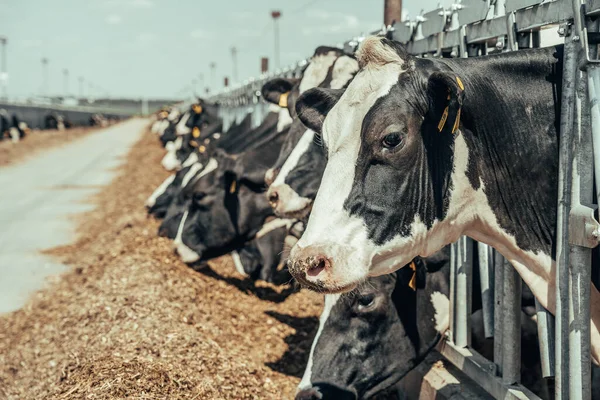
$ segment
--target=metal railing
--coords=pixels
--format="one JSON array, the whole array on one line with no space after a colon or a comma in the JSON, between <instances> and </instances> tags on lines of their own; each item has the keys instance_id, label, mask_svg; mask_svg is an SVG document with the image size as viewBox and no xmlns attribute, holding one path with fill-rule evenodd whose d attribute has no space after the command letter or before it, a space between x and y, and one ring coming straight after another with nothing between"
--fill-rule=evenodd
<instances>
[{"instance_id":1,"label":"metal railing","mask_svg":"<svg viewBox=\"0 0 600 400\"><path fill-rule=\"evenodd\" d=\"M600 0L558 0L554 1L524 0L465 0L446 8L439 8L419 16L416 20L394 24L388 33L395 40L404 43L411 54L426 57L467 57L540 46L540 36L544 27L553 26L565 42L563 74L559 166L559 191L556 236L556 311L554 317L536 301L536 310L542 373L556 399L591 399L590 313L591 249L597 246L600 230L595 214L600 199L593 197L594 184L600 189L600 64L596 59L596 46L600 41L599 27L594 18L600 15ZM485 336L494 338L494 363L471 349L470 325L474 245L470 239L462 238L452 246L450 309L450 331L438 348L445 357L497 399L537 399L533 393L521 385L521 304L522 280L513 267L496 251L481 243L477 247ZM223 114L232 118L241 107L259 106L260 89L266 80L279 76L298 75L306 61L275 74L265 75L215 95L211 100L220 102ZM353 52L362 38L356 38L344 44L346 52Z\"/></svg>"}]
</instances>

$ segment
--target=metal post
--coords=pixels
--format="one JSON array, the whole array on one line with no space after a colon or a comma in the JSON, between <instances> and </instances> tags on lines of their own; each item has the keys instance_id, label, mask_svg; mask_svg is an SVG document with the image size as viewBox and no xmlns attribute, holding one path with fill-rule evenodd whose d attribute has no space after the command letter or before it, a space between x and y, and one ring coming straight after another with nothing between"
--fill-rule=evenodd
<instances>
[{"instance_id":1,"label":"metal post","mask_svg":"<svg viewBox=\"0 0 600 400\"><path fill-rule=\"evenodd\" d=\"M68 69L63 69L63 95L65 98L68 97L69 93L68 83L69 79L69 73Z\"/></svg>"},{"instance_id":2,"label":"metal post","mask_svg":"<svg viewBox=\"0 0 600 400\"><path fill-rule=\"evenodd\" d=\"M502 313L502 325L501 325L503 341L502 364L502 379L504 384L513 384L520 381L521 351L521 311L522 281L520 276L508 261L504 259L503 267L504 269Z\"/></svg>"},{"instance_id":3,"label":"metal post","mask_svg":"<svg viewBox=\"0 0 600 400\"><path fill-rule=\"evenodd\" d=\"M7 37L0 37L0 44L2 47L2 62L0 68L0 83L2 86L2 97L5 101L8 99L7 92L8 79L7 64L6 48L7 42Z\"/></svg>"},{"instance_id":4,"label":"metal post","mask_svg":"<svg viewBox=\"0 0 600 400\"><path fill-rule=\"evenodd\" d=\"M231 48L232 62L232 81L234 84L238 82L237 63L237 50L235 46Z\"/></svg>"},{"instance_id":5,"label":"metal post","mask_svg":"<svg viewBox=\"0 0 600 400\"><path fill-rule=\"evenodd\" d=\"M84 78L80 76L78 79L79 81L79 99L82 100L84 95Z\"/></svg>"},{"instance_id":6,"label":"metal post","mask_svg":"<svg viewBox=\"0 0 600 400\"><path fill-rule=\"evenodd\" d=\"M272 11L271 14L272 17L274 22L274 54L275 68L279 68L280 66L280 56L279 33L279 28L278 21L281 16L281 12L279 11Z\"/></svg>"},{"instance_id":7,"label":"metal post","mask_svg":"<svg viewBox=\"0 0 600 400\"><path fill-rule=\"evenodd\" d=\"M500 376L502 375L503 367L502 363L503 359L503 347L504 341L503 334L504 332L502 328L503 324L503 319L502 308L504 297L504 274L505 270L504 265L504 258L500 253L494 250L494 296L495 300L494 315L494 362L497 366L497 371Z\"/></svg>"},{"instance_id":8,"label":"metal post","mask_svg":"<svg viewBox=\"0 0 600 400\"><path fill-rule=\"evenodd\" d=\"M398 22L402 22L402 0L385 0L384 7L384 23L386 27L392 25L394 21Z\"/></svg>"},{"instance_id":9,"label":"metal post","mask_svg":"<svg viewBox=\"0 0 600 400\"><path fill-rule=\"evenodd\" d=\"M211 61L210 66L211 80L210 84L211 90L215 91L215 93L217 89L216 74L215 76L216 70L216 63Z\"/></svg>"},{"instance_id":10,"label":"metal post","mask_svg":"<svg viewBox=\"0 0 600 400\"><path fill-rule=\"evenodd\" d=\"M451 330L453 335L452 340L459 347L466 347L470 345L471 339L470 319L472 306L471 298L472 288L472 251L473 243L471 239L463 236L457 242L452 244L451 255L451 293L452 297L451 304L451 309L452 323Z\"/></svg>"},{"instance_id":11,"label":"metal post","mask_svg":"<svg viewBox=\"0 0 600 400\"><path fill-rule=\"evenodd\" d=\"M480 279L482 306L483 322L485 337L490 338L494 336L494 276L492 248L485 244L477 242Z\"/></svg>"},{"instance_id":12,"label":"metal post","mask_svg":"<svg viewBox=\"0 0 600 400\"><path fill-rule=\"evenodd\" d=\"M48 96L49 85L48 78L49 80L48 73L48 67L49 59L45 57L41 59L42 65L42 94L46 96Z\"/></svg>"},{"instance_id":13,"label":"metal post","mask_svg":"<svg viewBox=\"0 0 600 400\"><path fill-rule=\"evenodd\" d=\"M572 153L571 140L573 133L575 110L575 98L578 44L572 41L573 34L570 29L565 40L564 51L561 117L559 140L558 202L556 235L557 241L556 245L555 312L555 396L556 400L569 400L569 358L568 333L569 327L568 310L569 284L569 248L568 237L569 211L571 207L571 193L572 177L570 172L571 168Z\"/></svg>"},{"instance_id":14,"label":"metal post","mask_svg":"<svg viewBox=\"0 0 600 400\"><path fill-rule=\"evenodd\" d=\"M569 393L571 399L575 398L584 400L591 399L590 321L591 249L592 248L570 244L569 277ZM585 206L592 204L593 198L593 171L590 167L593 163L592 139L590 131L590 109L587 96L588 92L586 72L579 69L577 73L575 112L572 141L572 167L571 212L571 223L574 215ZM574 234L570 229L569 234L569 241L573 244Z\"/></svg>"},{"instance_id":15,"label":"metal post","mask_svg":"<svg viewBox=\"0 0 600 400\"><path fill-rule=\"evenodd\" d=\"M535 301L537 321L537 326L540 352L542 375L545 378L549 378L555 376L555 371L554 354L555 350L554 339L554 316L541 305L537 299Z\"/></svg>"}]
</instances>

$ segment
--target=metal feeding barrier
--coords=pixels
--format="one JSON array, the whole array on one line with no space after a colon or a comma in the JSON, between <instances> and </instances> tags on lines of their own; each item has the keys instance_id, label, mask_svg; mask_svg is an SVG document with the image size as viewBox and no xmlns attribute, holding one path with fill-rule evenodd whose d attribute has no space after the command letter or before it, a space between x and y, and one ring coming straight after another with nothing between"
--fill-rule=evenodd
<instances>
[{"instance_id":1,"label":"metal feeding barrier","mask_svg":"<svg viewBox=\"0 0 600 400\"><path fill-rule=\"evenodd\" d=\"M594 198L594 186L600 189L600 61L597 57L600 40L600 0L561 0L540 2L536 0L466 0L446 8L442 7L422 15L413 21L396 23L383 33L405 45L411 54L426 57L469 57L542 46L540 37L545 28L552 26L564 41L564 54L559 154L558 204L556 238L556 311L554 317L536 301L537 322L542 371L552 396L559 400L591 399L590 313L591 251L599 244L600 226L595 217L600 198ZM497 399L538 399L536 395L521 385L521 306L522 280L513 267L499 253L485 245L464 237L452 245L451 258L450 307L450 330L438 349L447 359ZM260 89L266 81L275 77L298 76L307 62L303 61L293 67L251 80L213 96L210 100L220 102L223 116L231 121L250 105L261 108ZM494 363L488 360L470 348L473 263L475 252L478 260L485 337L494 337ZM344 49L353 53L361 38L345 42Z\"/></svg>"}]
</instances>

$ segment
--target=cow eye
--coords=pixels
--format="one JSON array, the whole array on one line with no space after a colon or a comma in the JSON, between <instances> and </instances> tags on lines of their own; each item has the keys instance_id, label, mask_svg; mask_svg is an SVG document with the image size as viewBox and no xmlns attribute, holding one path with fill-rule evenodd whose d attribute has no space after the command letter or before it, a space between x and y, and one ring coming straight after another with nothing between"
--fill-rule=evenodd
<instances>
[{"instance_id":1,"label":"cow eye","mask_svg":"<svg viewBox=\"0 0 600 400\"><path fill-rule=\"evenodd\" d=\"M392 133L388 134L383 138L382 143L385 148L391 149L397 147L402 141L402 135L399 133Z\"/></svg>"},{"instance_id":2,"label":"cow eye","mask_svg":"<svg viewBox=\"0 0 600 400\"><path fill-rule=\"evenodd\" d=\"M372 294L368 294L360 296L359 295L358 302L358 310L361 311L365 311L372 307L374 303L375 299L375 294L371 293Z\"/></svg>"},{"instance_id":3,"label":"cow eye","mask_svg":"<svg viewBox=\"0 0 600 400\"><path fill-rule=\"evenodd\" d=\"M206 195L206 193L202 192L194 192L193 196L193 200L197 202L200 202Z\"/></svg>"}]
</instances>

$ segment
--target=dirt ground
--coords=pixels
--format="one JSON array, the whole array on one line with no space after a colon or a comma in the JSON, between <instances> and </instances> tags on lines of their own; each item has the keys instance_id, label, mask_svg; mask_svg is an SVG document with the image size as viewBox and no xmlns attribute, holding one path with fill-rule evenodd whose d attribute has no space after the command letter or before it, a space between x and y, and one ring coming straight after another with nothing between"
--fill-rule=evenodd
<instances>
[{"instance_id":1,"label":"dirt ground","mask_svg":"<svg viewBox=\"0 0 600 400\"><path fill-rule=\"evenodd\" d=\"M91 133L95 132L100 128L88 127L75 127L64 131L52 130L31 130L29 134L18 143L14 143L9 139L0 140L0 167L10 165L23 160L45 150L65 144Z\"/></svg>"},{"instance_id":2,"label":"dirt ground","mask_svg":"<svg viewBox=\"0 0 600 400\"><path fill-rule=\"evenodd\" d=\"M163 152L154 136L148 133L131 151L117 178L92 199L98 208L80 217L77 243L48 251L72 267L71 271L52 281L47 289L36 294L22 310L0 317L0 399L114 399L278 399L291 398L305 366L312 337L316 331L323 299L318 295L305 290L294 294L290 288L261 283L254 285L238 276L229 258L225 257L211 264L211 268L199 273L190 269L174 255L169 239L157 237L158 222L148 217L143 206L145 199L168 174L159 166Z\"/></svg>"}]
</instances>

